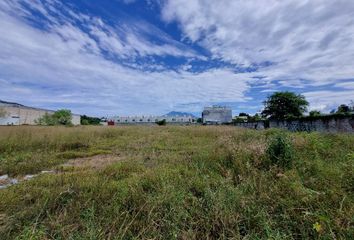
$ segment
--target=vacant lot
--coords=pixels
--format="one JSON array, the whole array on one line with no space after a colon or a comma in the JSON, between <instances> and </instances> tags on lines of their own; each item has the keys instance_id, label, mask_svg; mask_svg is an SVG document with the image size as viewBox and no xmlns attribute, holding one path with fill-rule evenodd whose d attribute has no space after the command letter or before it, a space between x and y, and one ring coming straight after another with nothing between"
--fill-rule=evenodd
<instances>
[{"instance_id":1,"label":"vacant lot","mask_svg":"<svg viewBox=\"0 0 354 240\"><path fill-rule=\"evenodd\" d=\"M232 127L155 127L79 127L75 128L47 127L0 127L0 174L19 179L28 174L37 174L44 170L55 170L0 190L0 239L209 239L307 239L353 239L354 193L354 135L339 135L311 133L286 133L274 130L262 131L245 130Z\"/></svg>"}]
</instances>

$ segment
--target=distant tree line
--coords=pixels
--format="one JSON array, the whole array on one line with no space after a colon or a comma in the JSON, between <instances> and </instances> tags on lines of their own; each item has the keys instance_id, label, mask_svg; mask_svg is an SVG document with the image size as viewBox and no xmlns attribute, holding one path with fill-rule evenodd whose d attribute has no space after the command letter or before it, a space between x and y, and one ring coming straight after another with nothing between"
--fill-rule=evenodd
<instances>
[{"instance_id":1,"label":"distant tree line","mask_svg":"<svg viewBox=\"0 0 354 240\"><path fill-rule=\"evenodd\" d=\"M267 98L264 102L264 108L259 116L259 114L256 114L253 116L243 112L240 113L238 117L234 118L234 122L252 122L260 120L270 119L277 120L283 120L300 118L304 117L304 113L308 111L307 110L309 103L305 98L305 96L287 91L282 92L276 92L269 96ZM354 103L352 100L349 105L345 104L341 104L337 109L332 110L330 115L325 115L317 110L313 110L309 112L308 118L317 118L333 116L343 116L354 113Z\"/></svg>"},{"instance_id":2,"label":"distant tree line","mask_svg":"<svg viewBox=\"0 0 354 240\"><path fill-rule=\"evenodd\" d=\"M81 118L81 125L100 125L101 119L96 117L90 117L86 115L82 115Z\"/></svg>"}]
</instances>

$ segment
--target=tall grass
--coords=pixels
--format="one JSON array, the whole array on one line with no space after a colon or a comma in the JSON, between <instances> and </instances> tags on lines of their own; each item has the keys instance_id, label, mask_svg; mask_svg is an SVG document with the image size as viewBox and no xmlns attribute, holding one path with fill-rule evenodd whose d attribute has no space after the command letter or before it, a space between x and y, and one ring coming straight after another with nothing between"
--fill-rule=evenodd
<instances>
[{"instance_id":1,"label":"tall grass","mask_svg":"<svg viewBox=\"0 0 354 240\"><path fill-rule=\"evenodd\" d=\"M45 175L0 191L0 238L7 239L222 239L351 239L354 235L353 227L354 205L354 136L311 133L280 133L274 130L257 131L225 127L118 127L114 128L94 127L67 128L63 127L36 127L0 128L0 147L1 151L0 172L16 176L55 167L73 157L89 156L103 153L118 157L119 161L98 168L70 168L53 175ZM291 164L282 165L282 161L291 148ZM287 140L279 138L279 134L285 134Z\"/></svg>"}]
</instances>

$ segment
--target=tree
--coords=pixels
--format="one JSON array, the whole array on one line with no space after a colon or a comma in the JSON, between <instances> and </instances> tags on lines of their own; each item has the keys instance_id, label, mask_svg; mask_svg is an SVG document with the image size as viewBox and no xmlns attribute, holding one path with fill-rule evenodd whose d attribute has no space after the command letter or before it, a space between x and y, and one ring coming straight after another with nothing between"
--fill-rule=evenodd
<instances>
[{"instance_id":1,"label":"tree","mask_svg":"<svg viewBox=\"0 0 354 240\"><path fill-rule=\"evenodd\" d=\"M262 120L261 116L257 113L253 116L248 116L248 121L250 122L254 122Z\"/></svg>"},{"instance_id":2,"label":"tree","mask_svg":"<svg viewBox=\"0 0 354 240\"><path fill-rule=\"evenodd\" d=\"M243 112L239 113L239 116L242 117L242 116L246 117L250 116L246 113Z\"/></svg>"},{"instance_id":3,"label":"tree","mask_svg":"<svg viewBox=\"0 0 354 240\"><path fill-rule=\"evenodd\" d=\"M272 119L284 119L294 117L301 117L306 110L309 104L303 95L294 93L292 92L286 91L284 92L276 92L269 96L264 103L265 107L261 114L265 117L268 117Z\"/></svg>"},{"instance_id":4,"label":"tree","mask_svg":"<svg viewBox=\"0 0 354 240\"><path fill-rule=\"evenodd\" d=\"M309 116L314 117L322 115L321 114L321 112L317 110L313 110L309 112Z\"/></svg>"},{"instance_id":5,"label":"tree","mask_svg":"<svg viewBox=\"0 0 354 240\"><path fill-rule=\"evenodd\" d=\"M72 115L71 111L66 109L62 109L57 111L51 116L55 119L56 119L58 124L61 125L71 125Z\"/></svg>"},{"instance_id":6,"label":"tree","mask_svg":"<svg viewBox=\"0 0 354 240\"><path fill-rule=\"evenodd\" d=\"M85 116L87 115L82 115L81 118L81 124L84 125L99 125L101 121L101 119L100 118Z\"/></svg>"},{"instance_id":7,"label":"tree","mask_svg":"<svg viewBox=\"0 0 354 240\"><path fill-rule=\"evenodd\" d=\"M349 106L345 104L341 104L340 107L339 105L336 113L349 113L351 110Z\"/></svg>"},{"instance_id":8,"label":"tree","mask_svg":"<svg viewBox=\"0 0 354 240\"><path fill-rule=\"evenodd\" d=\"M35 122L40 125L52 126L57 125L57 123L55 119L54 120L53 116L47 113L44 114L44 115L37 120Z\"/></svg>"},{"instance_id":9,"label":"tree","mask_svg":"<svg viewBox=\"0 0 354 240\"><path fill-rule=\"evenodd\" d=\"M166 119L162 119L164 120L156 121L156 124L160 126L165 126L167 122L166 123Z\"/></svg>"},{"instance_id":10,"label":"tree","mask_svg":"<svg viewBox=\"0 0 354 240\"><path fill-rule=\"evenodd\" d=\"M37 124L42 125L52 126L57 125L72 125L72 121L71 123L72 118L72 114L70 110L63 109L57 111L52 114L50 114L46 113L36 121Z\"/></svg>"}]
</instances>

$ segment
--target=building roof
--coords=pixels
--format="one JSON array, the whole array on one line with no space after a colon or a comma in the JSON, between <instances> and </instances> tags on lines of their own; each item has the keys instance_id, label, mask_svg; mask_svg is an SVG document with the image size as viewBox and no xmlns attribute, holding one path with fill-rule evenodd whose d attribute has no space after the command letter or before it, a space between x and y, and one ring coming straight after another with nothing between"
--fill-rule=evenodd
<instances>
[{"instance_id":1,"label":"building roof","mask_svg":"<svg viewBox=\"0 0 354 240\"><path fill-rule=\"evenodd\" d=\"M211 107L204 107L204 111L207 110L207 111L210 110L230 110L232 109L226 106L217 106L215 105Z\"/></svg>"},{"instance_id":2,"label":"building roof","mask_svg":"<svg viewBox=\"0 0 354 240\"><path fill-rule=\"evenodd\" d=\"M50 110L46 109L38 108L26 106L18 103L3 101L4 100L0 100L0 108L1 106L10 107L16 107L25 109L29 109L41 111L54 112L55 112L54 110ZM78 114L74 114L72 113L73 116L81 116Z\"/></svg>"},{"instance_id":3,"label":"building roof","mask_svg":"<svg viewBox=\"0 0 354 240\"><path fill-rule=\"evenodd\" d=\"M26 106L17 103L4 101L0 100L0 106L5 106L20 107L24 107Z\"/></svg>"}]
</instances>

